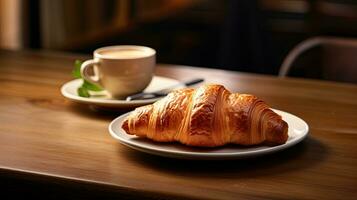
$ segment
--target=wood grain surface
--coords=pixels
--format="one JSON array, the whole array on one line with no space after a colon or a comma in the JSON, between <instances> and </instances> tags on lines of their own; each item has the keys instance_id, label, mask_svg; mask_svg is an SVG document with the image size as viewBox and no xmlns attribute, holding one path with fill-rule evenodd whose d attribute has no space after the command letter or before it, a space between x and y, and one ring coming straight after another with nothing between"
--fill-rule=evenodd
<instances>
[{"instance_id":1,"label":"wood grain surface","mask_svg":"<svg viewBox=\"0 0 357 200\"><path fill-rule=\"evenodd\" d=\"M273 107L292 113L304 119L310 126L310 133L307 139L295 146L284 151L266 156L242 160L222 161L189 161L164 158L148 155L125 147L110 136L107 129L110 121L125 111L106 112L92 109L83 105L70 102L59 93L61 85L72 79L70 73L75 58L85 59L89 57L78 55L52 52L16 51L0 51L0 176L3 180L18 179L24 183L34 181L64 189L78 188L90 196L91 192L116 194L124 198L186 199L357 199L357 85L311 80L280 78L203 68L167 65L157 66L156 74L183 80L202 76L208 82L224 84L230 90L243 93L252 93L263 99Z\"/></svg>"}]
</instances>

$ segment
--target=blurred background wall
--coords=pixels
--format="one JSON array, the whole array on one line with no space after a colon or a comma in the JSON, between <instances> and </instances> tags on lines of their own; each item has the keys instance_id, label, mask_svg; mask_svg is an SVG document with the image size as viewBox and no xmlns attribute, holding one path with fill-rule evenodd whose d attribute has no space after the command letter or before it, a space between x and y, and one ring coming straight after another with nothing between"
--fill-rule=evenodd
<instances>
[{"instance_id":1,"label":"blurred background wall","mask_svg":"<svg viewBox=\"0 0 357 200\"><path fill-rule=\"evenodd\" d=\"M14 49L18 49L22 47L23 46L22 42L22 38L21 31L22 33L21 14L21 1L19 0L14 0L10 1L4 0L0 0L0 46L1 48Z\"/></svg>"},{"instance_id":2,"label":"blurred background wall","mask_svg":"<svg viewBox=\"0 0 357 200\"><path fill-rule=\"evenodd\" d=\"M0 0L0 39L0 47L11 49L25 48L57 50L84 53L90 53L96 48L108 45L133 44L150 46L158 50L158 62L218 68L258 73L277 74L283 59L291 48L306 38L318 35L357 37L357 2L353 0L224 0L220 1L210 0L80 0Z\"/></svg>"}]
</instances>

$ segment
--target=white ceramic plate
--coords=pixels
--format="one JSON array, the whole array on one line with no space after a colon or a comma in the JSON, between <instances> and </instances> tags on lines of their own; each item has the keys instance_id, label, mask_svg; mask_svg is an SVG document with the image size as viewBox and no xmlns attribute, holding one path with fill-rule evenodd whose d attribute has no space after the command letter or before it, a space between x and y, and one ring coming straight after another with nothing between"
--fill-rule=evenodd
<instances>
[{"instance_id":1,"label":"white ceramic plate","mask_svg":"<svg viewBox=\"0 0 357 200\"><path fill-rule=\"evenodd\" d=\"M61 87L61 91L62 95L71 100L77 102L101 107L120 108L130 108L144 105L152 103L158 100L159 98L148 99L144 100L136 100L128 101L115 99L111 98L106 91L96 92L91 92L92 96L90 98L82 97L78 96L77 90L82 83L82 79L76 79L71 81L70 81L65 84ZM167 88L175 85L179 83L177 80L169 78L158 76L154 76L151 82L148 86L144 91L149 92Z\"/></svg>"},{"instance_id":2,"label":"white ceramic plate","mask_svg":"<svg viewBox=\"0 0 357 200\"><path fill-rule=\"evenodd\" d=\"M126 117L129 113L120 116L112 121L109 126L109 131L111 135L121 143L127 146L137 150L151 154L167 157L186 159L208 160L229 159L237 159L257 156L282 150L292 146L300 142L307 136L309 128L306 122L300 118L292 114L282 111L273 109L275 112L281 115L283 119L288 123L289 127L288 133L289 137L287 142L284 144L276 146L266 146L244 147L237 145L229 145L218 148L200 148L190 147L177 143L162 143L154 142L148 139L132 136L125 133L121 126Z\"/></svg>"}]
</instances>

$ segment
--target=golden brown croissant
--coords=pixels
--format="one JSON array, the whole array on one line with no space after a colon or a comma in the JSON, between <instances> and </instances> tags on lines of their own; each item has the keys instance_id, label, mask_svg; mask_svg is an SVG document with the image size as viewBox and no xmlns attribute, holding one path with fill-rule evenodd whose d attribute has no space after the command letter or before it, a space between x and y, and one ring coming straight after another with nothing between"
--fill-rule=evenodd
<instances>
[{"instance_id":1,"label":"golden brown croissant","mask_svg":"<svg viewBox=\"0 0 357 200\"><path fill-rule=\"evenodd\" d=\"M149 138L155 141L164 142L170 142L177 141L190 146L212 147L221 146L230 143L245 145L255 145L264 143L273 145L286 143L288 136L288 124L277 114L271 110L263 101L252 95L245 94L231 93L220 85L204 85L197 89L181 89L171 92L169 95L153 104L137 108L131 113L123 123L122 128L129 134Z\"/></svg>"}]
</instances>

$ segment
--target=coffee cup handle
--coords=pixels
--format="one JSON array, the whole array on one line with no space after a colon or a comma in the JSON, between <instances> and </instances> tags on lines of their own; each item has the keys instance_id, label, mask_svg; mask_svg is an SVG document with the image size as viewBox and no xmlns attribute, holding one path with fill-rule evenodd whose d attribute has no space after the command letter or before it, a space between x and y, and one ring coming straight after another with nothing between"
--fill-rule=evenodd
<instances>
[{"instance_id":1,"label":"coffee cup handle","mask_svg":"<svg viewBox=\"0 0 357 200\"><path fill-rule=\"evenodd\" d=\"M96 85L101 86L99 75L97 69L93 66L101 64L97 61L92 59L90 60L88 60L82 63L80 70L80 71L82 78L91 83ZM94 75L90 74L89 71L90 68L93 68Z\"/></svg>"}]
</instances>

